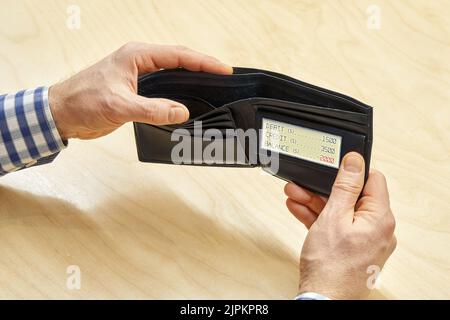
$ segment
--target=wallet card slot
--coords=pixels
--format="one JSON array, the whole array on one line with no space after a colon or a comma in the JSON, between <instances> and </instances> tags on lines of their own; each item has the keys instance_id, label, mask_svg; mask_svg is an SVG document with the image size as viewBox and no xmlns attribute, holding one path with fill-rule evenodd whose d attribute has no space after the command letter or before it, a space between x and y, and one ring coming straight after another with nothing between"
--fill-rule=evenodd
<instances>
[{"instance_id":1,"label":"wallet card slot","mask_svg":"<svg viewBox=\"0 0 450 320\"><path fill-rule=\"evenodd\" d=\"M232 121L230 120L228 115L221 115L211 119L203 120L199 120L195 119L195 120L184 124L183 127L186 128L191 127L193 126L195 122L197 122L201 121L201 122L203 126L210 125L214 125L215 123L224 122L232 123Z\"/></svg>"},{"instance_id":2,"label":"wallet card slot","mask_svg":"<svg viewBox=\"0 0 450 320\"><path fill-rule=\"evenodd\" d=\"M368 120L368 115L344 110L336 109L326 108L319 106L296 103L267 99L254 99L254 104L260 108L276 110L281 112L288 111L296 112L302 114L308 113L329 118L333 118L356 123L362 125L366 125Z\"/></svg>"},{"instance_id":3,"label":"wallet card slot","mask_svg":"<svg viewBox=\"0 0 450 320\"><path fill-rule=\"evenodd\" d=\"M351 111L366 111L372 108L371 107L353 98L343 94L323 88L313 85L291 77L278 73L270 71L247 68L237 67L234 70L234 74L237 75L247 76L252 75L257 77L261 77L261 76L274 79L276 81L280 80L289 83L295 87L296 93L300 88L310 93L315 100L317 95L324 96L327 100L331 98L337 101L346 105L351 105L352 109L358 108ZM274 80L270 80L271 82Z\"/></svg>"},{"instance_id":4,"label":"wallet card slot","mask_svg":"<svg viewBox=\"0 0 450 320\"><path fill-rule=\"evenodd\" d=\"M230 125L231 123L228 121L222 121L220 122L212 123L210 124L194 125L187 127L183 127L183 129L187 129L190 132L194 132L195 129L200 129L201 127L202 132L209 129L216 129L220 130L233 129Z\"/></svg>"},{"instance_id":5,"label":"wallet card slot","mask_svg":"<svg viewBox=\"0 0 450 320\"><path fill-rule=\"evenodd\" d=\"M220 123L224 127L230 128L234 128L234 122L231 114L228 108L224 107L214 110L190 120L181 126L184 128L190 128L194 126L194 122L198 122L201 121L203 128L213 128Z\"/></svg>"},{"instance_id":6,"label":"wallet card slot","mask_svg":"<svg viewBox=\"0 0 450 320\"><path fill-rule=\"evenodd\" d=\"M194 118L192 118L188 120L189 122L198 121L205 121L217 118L218 117L230 117L229 112L227 108L218 108L200 115Z\"/></svg>"},{"instance_id":7,"label":"wallet card slot","mask_svg":"<svg viewBox=\"0 0 450 320\"><path fill-rule=\"evenodd\" d=\"M327 115L317 114L305 112L301 112L296 110L290 109L281 109L276 107L265 105L258 106L258 111L266 111L278 114L311 121L318 123L321 123L343 129L362 134L366 134L367 130L367 124L353 122L346 119L331 117Z\"/></svg>"}]
</instances>

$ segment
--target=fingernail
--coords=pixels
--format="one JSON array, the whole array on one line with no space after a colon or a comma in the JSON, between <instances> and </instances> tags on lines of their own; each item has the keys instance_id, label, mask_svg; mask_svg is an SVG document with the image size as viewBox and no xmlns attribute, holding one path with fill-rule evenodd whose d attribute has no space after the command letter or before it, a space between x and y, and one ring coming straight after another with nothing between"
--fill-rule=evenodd
<instances>
[{"instance_id":1,"label":"fingernail","mask_svg":"<svg viewBox=\"0 0 450 320\"><path fill-rule=\"evenodd\" d=\"M357 155L352 155L354 154L347 156L344 159L344 170L348 172L357 173L361 172L361 171L363 167L363 161L361 157Z\"/></svg>"},{"instance_id":2,"label":"fingernail","mask_svg":"<svg viewBox=\"0 0 450 320\"><path fill-rule=\"evenodd\" d=\"M169 111L169 121L172 123L180 123L186 121L186 112L183 108L179 107L172 107Z\"/></svg>"}]
</instances>

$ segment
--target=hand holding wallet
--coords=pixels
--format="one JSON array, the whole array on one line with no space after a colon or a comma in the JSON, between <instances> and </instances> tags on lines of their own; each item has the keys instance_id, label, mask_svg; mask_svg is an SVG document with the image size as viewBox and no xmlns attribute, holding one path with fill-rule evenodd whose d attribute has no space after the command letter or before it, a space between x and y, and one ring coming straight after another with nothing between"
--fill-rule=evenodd
<instances>
[{"instance_id":1,"label":"hand holding wallet","mask_svg":"<svg viewBox=\"0 0 450 320\"><path fill-rule=\"evenodd\" d=\"M254 167L259 166L277 177L294 182L311 190L325 195L329 195L342 158L347 152L356 151L364 157L366 164L366 180L368 175L372 142L372 107L347 96L306 83L281 74L257 69L234 68L234 75L217 75L180 69L164 70L142 76L138 82L138 94L147 97L168 98L182 103L190 110L190 119L181 125L155 126L142 123L134 123L136 141L139 160L143 162L149 162L173 164L172 152L179 142L172 139L172 133L178 132L191 138L193 146L198 146L204 152L214 140L223 139L223 146L233 145L233 152L244 157L225 158L226 152L221 152L218 159L212 163L203 157L203 152L191 152L181 164L218 166L227 167ZM258 133L256 147L247 146L242 137L229 133L238 129L244 131L255 129ZM266 157L275 154L279 162L276 171L262 160ZM216 134L213 140L207 134L212 128Z\"/></svg>"}]
</instances>

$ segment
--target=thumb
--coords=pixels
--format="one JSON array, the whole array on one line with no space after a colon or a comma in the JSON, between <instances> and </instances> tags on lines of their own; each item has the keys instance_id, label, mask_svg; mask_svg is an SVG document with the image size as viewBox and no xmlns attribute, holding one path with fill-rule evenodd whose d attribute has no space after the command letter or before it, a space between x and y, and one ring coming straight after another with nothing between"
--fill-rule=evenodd
<instances>
[{"instance_id":1,"label":"thumb","mask_svg":"<svg viewBox=\"0 0 450 320\"><path fill-rule=\"evenodd\" d=\"M359 154L355 152L350 152L343 158L342 163L335 181L329 198L323 212L328 215L335 214L341 217L343 215L353 221L354 208L364 185L364 180L365 166L363 157Z\"/></svg>"},{"instance_id":2,"label":"thumb","mask_svg":"<svg viewBox=\"0 0 450 320\"><path fill-rule=\"evenodd\" d=\"M148 98L134 94L132 94L129 98L131 107L127 108L126 121L133 121L146 123L156 125L164 125L181 123L187 121L189 117L189 110L182 104L172 100L159 98Z\"/></svg>"}]
</instances>

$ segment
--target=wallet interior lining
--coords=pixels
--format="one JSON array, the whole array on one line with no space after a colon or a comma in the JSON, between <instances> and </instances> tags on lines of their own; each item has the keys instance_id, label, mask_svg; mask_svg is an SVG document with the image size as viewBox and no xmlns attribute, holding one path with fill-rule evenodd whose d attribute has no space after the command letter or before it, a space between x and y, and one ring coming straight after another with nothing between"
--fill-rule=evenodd
<instances>
[{"instance_id":1,"label":"wallet interior lining","mask_svg":"<svg viewBox=\"0 0 450 320\"><path fill-rule=\"evenodd\" d=\"M365 113L366 107L362 104L340 95L334 94L326 90L322 90L313 86L308 87L299 81L297 82L268 75L255 73L251 74L238 74L231 76L222 76L198 73L184 73L174 74L178 71L173 71L150 75L155 77L155 82L149 80L145 81L143 86L140 90L140 94L146 96L146 94L174 94L188 92L192 96L198 97L217 108L229 103L248 98L266 98L319 106L329 108L354 112Z\"/></svg>"},{"instance_id":2,"label":"wallet interior lining","mask_svg":"<svg viewBox=\"0 0 450 320\"><path fill-rule=\"evenodd\" d=\"M312 117L340 119L343 124L350 122L345 126L353 127L365 124L367 120L366 106L360 102L339 94L310 85L305 84L298 80L287 77L276 77L276 74L248 73L236 73L232 77L192 72L182 72L175 70L169 70L147 76L140 81L139 94L148 97L157 97L175 100L187 106L190 112L190 117L187 122L178 125L160 126L170 131L176 128L194 129L194 121L202 120L202 129L216 128L220 129L235 128L234 117L245 111L234 112L240 109L239 101L253 99L278 100L288 102L290 106L275 107L283 109L285 113L311 113ZM271 106L264 106L265 110Z\"/></svg>"}]
</instances>

